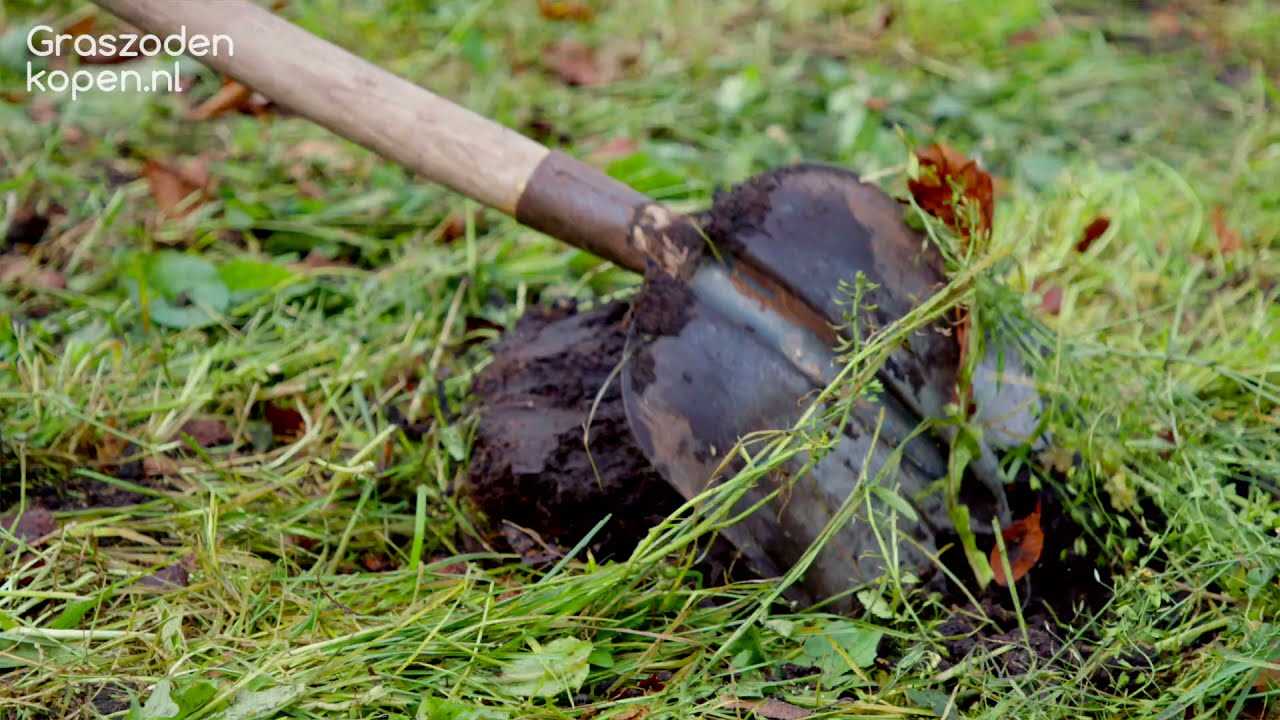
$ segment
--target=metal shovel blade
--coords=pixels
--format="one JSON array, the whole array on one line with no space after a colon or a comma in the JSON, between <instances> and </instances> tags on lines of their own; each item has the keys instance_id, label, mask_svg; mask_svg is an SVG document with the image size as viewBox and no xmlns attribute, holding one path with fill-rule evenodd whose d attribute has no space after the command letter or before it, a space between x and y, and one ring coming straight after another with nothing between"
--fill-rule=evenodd
<instances>
[{"instance_id":1,"label":"metal shovel blade","mask_svg":"<svg viewBox=\"0 0 1280 720\"><path fill-rule=\"evenodd\" d=\"M630 357L621 374L624 402L633 433L653 464L687 498L704 491L727 451L751 432L788 429L839 369L833 345L845 311L841 304L859 271L878 287L863 299L864 324L882 327L898 319L944 284L940 259L902 220L902 211L892 199L847 171L821 166L799 166L763 174L717 198L713 209L697 219L723 261L706 259L683 287L650 280L636 301ZM797 477L805 458L796 459L742 499L744 509L782 485L781 497L725 532L760 574L779 575L797 561L863 477L875 480L892 453L926 417L941 417L953 394L959 348L944 327L931 327L910 336L877 373L885 390L879 404L858 402L835 447L802 477ZM936 528L948 526L943 495L925 490L947 473L946 450L936 437L921 434L908 442L898 466L880 478L886 488L913 503L919 522L906 522L875 498L829 541L791 597L805 602L830 597L879 576L891 553L906 569L925 574ZM994 388L974 393L988 402L987 415L1014 418L1019 427L1034 426L1035 399ZM981 478L983 486L1001 487L989 449L992 478ZM890 523L897 523L898 541L885 545ZM871 442L883 407L883 420L876 445ZM653 313L666 314L659 322L645 321ZM989 507L999 512L999 490ZM847 597L836 606L851 607Z\"/></svg>"}]
</instances>

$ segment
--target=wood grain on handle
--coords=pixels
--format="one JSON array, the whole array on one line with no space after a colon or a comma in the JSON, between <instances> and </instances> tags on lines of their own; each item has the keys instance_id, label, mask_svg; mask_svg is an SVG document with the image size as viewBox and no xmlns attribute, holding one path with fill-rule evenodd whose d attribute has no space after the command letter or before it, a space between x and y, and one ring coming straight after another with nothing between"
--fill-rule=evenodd
<instances>
[{"instance_id":1,"label":"wood grain on handle","mask_svg":"<svg viewBox=\"0 0 1280 720\"><path fill-rule=\"evenodd\" d=\"M355 142L497 210L513 216L527 181L549 149L503 126L445 100L342 49L245 0L96 0L97 4L142 29L160 35L178 33L184 25L188 35L226 35L234 41L234 53L200 57L200 61L245 83L282 105Z\"/></svg>"}]
</instances>

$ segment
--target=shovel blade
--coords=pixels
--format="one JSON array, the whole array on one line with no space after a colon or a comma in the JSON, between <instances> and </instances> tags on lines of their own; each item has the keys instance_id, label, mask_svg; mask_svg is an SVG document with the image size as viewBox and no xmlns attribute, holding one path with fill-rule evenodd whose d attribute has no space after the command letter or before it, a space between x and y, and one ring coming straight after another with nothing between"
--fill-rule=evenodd
<instances>
[{"instance_id":1,"label":"shovel blade","mask_svg":"<svg viewBox=\"0 0 1280 720\"><path fill-rule=\"evenodd\" d=\"M621 380L626 413L637 442L661 474L687 498L694 497L715 481L725 455L740 439L756 432L788 428L799 419L818 387L783 351L768 313L727 313L707 296L715 296L714 286L728 284L718 269L708 265L693 278L695 291L682 327L676 334L645 338L634 336ZM883 474L894 446L912 431L911 414L890 398L886 398L879 442L872 443L882 407L864 401L856 404L834 447L803 475L807 455L797 456L754 486L740 502L739 510L752 506L777 489L781 492L771 504L724 531L756 571L765 576L783 575L801 557L859 482L877 483L909 500L922 495L931 481L945 473L945 456L931 437L915 437L899 463ZM875 497L830 539L790 598L806 603L833 596L878 577L891 553L914 571L922 572L927 558L919 550L935 547L930 525L944 521L941 498L934 496L917 508L927 521L906 523ZM816 342L805 359L815 362L835 360L824 346ZM850 609L849 599L835 601L838 609ZM737 464L730 460L721 474L731 474Z\"/></svg>"},{"instance_id":2,"label":"shovel blade","mask_svg":"<svg viewBox=\"0 0 1280 720\"><path fill-rule=\"evenodd\" d=\"M895 322L944 284L939 256L902 223L902 211L892 199L845 171L821 166L802 166L764 174L717 198L715 207L699 219L721 260L705 260L683 286L649 280L635 304L633 330L622 378L623 397L631 429L652 463L687 499L696 496L735 464L721 462L739 440L756 432L789 429L838 370L833 346L846 309L841 304L860 271L877 286L858 310L867 331ZM760 574L781 575L797 561L860 483L878 483L884 490L869 495L850 522L837 529L791 596L798 600L822 600L874 579L890 561L919 574L928 574L936 528L949 526L941 492L926 492L947 470L945 449L936 437L912 434L923 419L942 417L954 394L958 349L948 329L934 325L910 336L877 373L885 391L878 399L856 403L835 444L802 476L807 456L794 458L743 498L743 510L778 489L778 498L725 532ZM1010 394L989 386L976 392L1008 426L1025 425L1037 398L1017 395L1018 409L1003 408ZM884 492L895 493L914 509L909 520L900 513L903 503L885 503ZM663 322L644 321L651 308L664 308ZM853 603L846 595L835 606L847 610ZM891 459L901 445L900 461Z\"/></svg>"}]
</instances>

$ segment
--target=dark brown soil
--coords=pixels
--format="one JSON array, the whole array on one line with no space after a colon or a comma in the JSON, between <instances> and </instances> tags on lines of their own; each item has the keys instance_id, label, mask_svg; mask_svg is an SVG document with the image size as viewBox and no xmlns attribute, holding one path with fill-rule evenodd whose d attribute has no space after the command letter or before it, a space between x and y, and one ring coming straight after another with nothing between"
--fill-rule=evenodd
<instances>
[{"instance_id":1,"label":"dark brown soil","mask_svg":"<svg viewBox=\"0 0 1280 720\"><path fill-rule=\"evenodd\" d=\"M616 302L579 314L572 306L532 309L495 348L495 360L479 375L473 389L483 408L465 492L491 521L496 538L504 521L534 531L549 543L571 548L608 514L613 517L593 539L590 546L596 557L625 557L641 538L680 504L680 496L658 475L630 436L618 381L607 382L620 363L626 342L627 304ZM583 424L590 420L590 442L584 443ZM591 412L602 387L597 408Z\"/></svg>"},{"instance_id":2,"label":"dark brown soil","mask_svg":"<svg viewBox=\"0 0 1280 720\"><path fill-rule=\"evenodd\" d=\"M51 472L30 478L27 490L27 500L30 506L38 506L53 512L104 507L119 507L147 502L149 497L90 478L82 477L55 477ZM0 508L10 508L18 501L19 489L15 468L10 483L10 474L0 468ZM139 471L136 475L125 470L127 475L116 475L140 484L148 484Z\"/></svg>"}]
</instances>

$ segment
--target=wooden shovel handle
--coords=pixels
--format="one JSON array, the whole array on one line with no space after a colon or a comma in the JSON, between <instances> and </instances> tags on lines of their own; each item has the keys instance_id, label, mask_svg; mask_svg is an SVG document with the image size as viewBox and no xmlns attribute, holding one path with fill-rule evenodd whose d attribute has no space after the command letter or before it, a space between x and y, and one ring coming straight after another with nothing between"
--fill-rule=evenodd
<instances>
[{"instance_id":1,"label":"wooden shovel handle","mask_svg":"<svg viewBox=\"0 0 1280 720\"><path fill-rule=\"evenodd\" d=\"M274 101L348 139L545 233L636 271L644 268L644 254L628 240L629 228L638 209L652 200L597 170L410 83L302 29L247 0L93 0L101 7L146 31L160 35L186 33L187 37L225 35L233 41L232 53L206 54L197 59L257 90Z\"/></svg>"}]
</instances>

